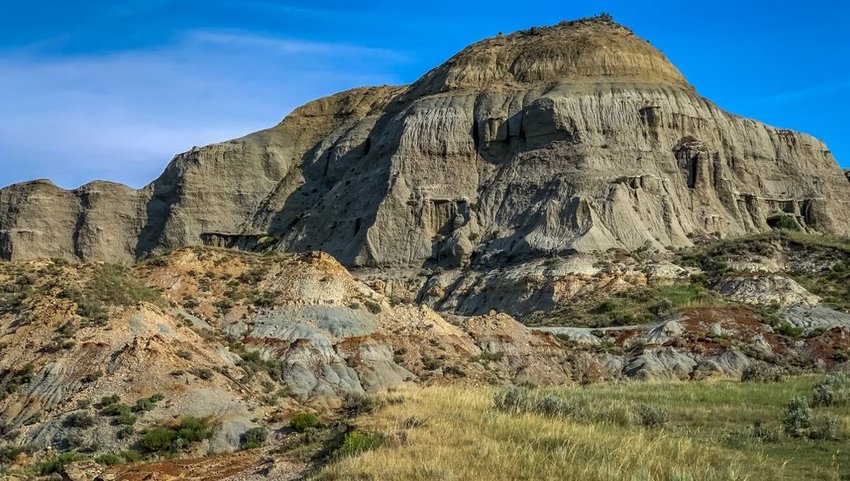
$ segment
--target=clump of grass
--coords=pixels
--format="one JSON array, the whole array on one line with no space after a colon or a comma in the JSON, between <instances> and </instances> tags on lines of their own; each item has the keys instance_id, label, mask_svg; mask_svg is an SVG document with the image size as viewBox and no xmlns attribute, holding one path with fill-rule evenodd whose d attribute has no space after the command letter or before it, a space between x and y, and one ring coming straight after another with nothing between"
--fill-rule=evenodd
<instances>
[{"instance_id":1,"label":"clump of grass","mask_svg":"<svg viewBox=\"0 0 850 481\"><path fill-rule=\"evenodd\" d=\"M512 387L497 393L494 397L494 405L498 410L514 414L522 414L531 413L554 418L573 416L582 418L580 414L585 406L578 406L552 394L545 394L539 395L526 388L518 387Z\"/></svg>"},{"instance_id":2,"label":"clump of grass","mask_svg":"<svg viewBox=\"0 0 850 481\"><path fill-rule=\"evenodd\" d=\"M346 434L343 442L339 449L335 453L337 457L346 457L353 456L376 449L383 443L383 438L380 434L359 431L355 430Z\"/></svg>"},{"instance_id":3,"label":"clump of grass","mask_svg":"<svg viewBox=\"0 0 850 481\"><path fill-rule=\"evenodd\" d=\"M77 304L77 314L97 324L101 324L107 321L109 308L113 306L130 306L140 302L148 302L159 305L166 305L165 300L159 292L147 286L131 275L130 270L122 266L111 264L102 264L94 267L94 272L88 282L81 288L67 288L62 295Z\"/></svg>"},{"instance_id":4,"label":"clump of grass","mask_svg":"<svg viewBox=\"0 0 850 481\"><path fill-rule=\"evenodd\" d=\"M121 456L109 453L105 453L98 456L94 459L96 463L106 466L111 466L119 464L125 461Z\"/></svg>"},{"instance_id":5,"label":"clump of grass","mask_svg":"<svg viewBox=\"0 0 850 481\"><path fill-rule=\"evenodd\" d=\"M294 415L290 421L290 427L298 432L303 432L311 428L317 428L320 424L320 420L314 413L306 412L302 412Z\"/></svg>"},{"instance_id":6,"label":"clump of grass","mask_svg":"<svg viewBox=\"0 0 850 481\"><path fill-rule=\"evenodd\" d=\"M667 411L662 407L652 404L641 404L638 409L638 415L642 426L650 428L655 428L664 426L667 422L668 418Z\"/></svg>"}]
</instances>

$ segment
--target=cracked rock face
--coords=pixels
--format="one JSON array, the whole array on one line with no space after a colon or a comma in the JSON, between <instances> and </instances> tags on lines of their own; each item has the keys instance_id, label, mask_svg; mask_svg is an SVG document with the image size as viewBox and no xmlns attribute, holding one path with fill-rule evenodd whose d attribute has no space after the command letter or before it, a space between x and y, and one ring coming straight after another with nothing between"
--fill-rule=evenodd
<instances>
[{"instance_id":1,"label":"cracked rock face","mask_svg":"<svg viewBox=\"0 0 850 481\"><path fill-rule=\"evenodd\" d=\"M409 86L355 89L306 104L271 129L177 155L159 179L139 191L99 181L68 192L41 180L0 189L0 258L62 257L77 260L129 261L160 249L199 244L246 248L276 243L280 250L324 250L349 266L457 266L470 262L492 265L578 251L688 246L693 235L738 236L793 222L801 229L825 233L850 234L850 219L845 214L850 198L850 184L823 142L808 135L772 127L727 113L701 96L658 50L622 26L596 19L528 30L475 43Z\"/></svg>"}]
</instances>

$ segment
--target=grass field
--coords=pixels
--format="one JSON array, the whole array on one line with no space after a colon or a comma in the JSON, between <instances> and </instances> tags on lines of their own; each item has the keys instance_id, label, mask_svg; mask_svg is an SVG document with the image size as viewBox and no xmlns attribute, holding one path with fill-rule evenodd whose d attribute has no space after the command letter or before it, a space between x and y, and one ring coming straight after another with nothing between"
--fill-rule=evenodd
<instances>
[{"instance_id":1,"label":"grass field","mask_svg":"<svg viewBox=\"0 0 850 481\"><path fill-rule=\"evenodd\" d=\"M798 377L778 383L743 383L735 381L605 384L535 391L530 394L539 398L548 394L549 404L570 406L568 416L554 416L534 413L499 410L493 405L498 389L479 387L431 387L392 394L395 400L354 421L360 431L383 436L381 447L334 460L316 475L321 480L637 480L703 481L720 480L850 480L850 442L790 437L782 431L784 407L794 395L811 397L815 377ZM827 416L840 420L845 432L850 412L845 408L814 408L815 423ZM667 419L646 423L640 413L647 409Z\"/></svg>"}]
</instances>

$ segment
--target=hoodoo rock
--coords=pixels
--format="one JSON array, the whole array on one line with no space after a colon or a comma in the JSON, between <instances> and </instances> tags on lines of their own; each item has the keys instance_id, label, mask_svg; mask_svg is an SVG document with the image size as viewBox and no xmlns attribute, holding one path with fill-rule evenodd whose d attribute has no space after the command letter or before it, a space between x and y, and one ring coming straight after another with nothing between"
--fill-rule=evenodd
<instances>
[{"instance_id":1,"label":"hoodoo rock","mask_svg":"<svg viewBox=\"0 0 850 481\"><path fill-rule=\"evenodd\" d=\"M600 16L491 38L471 45L409 86L360 88L315 101L295 110L277 126L239 139L195 149L177 156L158 179L140 191L99 181L68 192L42 180L0 189L0 258L62 257L67 259L129 261L161 249L200 244L248 248L260 245L290 251L323 250L352 267L391 267L491 265L575 252L688 246L692 237L742 235L790 225L812 232L850 234L850 184L824 143L808 135L772 127L727 113L700 96L663 54L629 30Z\"/></svg>"}]
</instances>

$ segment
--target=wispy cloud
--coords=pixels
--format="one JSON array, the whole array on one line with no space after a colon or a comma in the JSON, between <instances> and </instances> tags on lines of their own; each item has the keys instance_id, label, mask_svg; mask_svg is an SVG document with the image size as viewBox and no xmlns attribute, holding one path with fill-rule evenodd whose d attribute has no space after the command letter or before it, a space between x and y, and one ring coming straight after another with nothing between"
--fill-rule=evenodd
<instances>
[{"instance_id":1,"label":"wispy cloud","mask_svg":"<svg viewBox=\"0 0 850 481\"><path fill-rule=\"evenodd\" d=\"M842 92L846 94L848 89L850 89L850 81L844 81L840 82L835 82L820 84L799 89L791 90L765 96L759 98L760 101L767 102L786 102L803 100L827 95L831 95Z\"/></svg>"},{"instance_id":2,"label":"wispy cloud","mask_svg":"<svg viewBox=\"0 0 850 481\"><path fill-rule=\"evenodd\" d=\"M409 60L402 53L380 48L374 48L342 43L334 43L316 42L293 39L280 38L257 35L238 31L196 31L190 33L187 37L193 41L213 44L236 48L259 48L273 50L285 54L305 54L310 53L334 56L360 55L365 56L377 56L387 59L402 61Z\"/></svg>"},{"instance_id":3,"label":"wispy cloud","mask_svg":"<svg viewBox=\"0 0 850 481\"><path fill-rule=\"evenodd\" d=\"M52 177L60 185L71 188L101 176L138 187L152 179L175 153L200 145L233 138L277 123L288 111L313 98L356 86L399 82L389 71L405 57L386 50L346 44L322 43L229 31L193 30L177 36L174 43L160 47L95 55L62 56L41 54L32 48L0 53L0 185L37 177Z\"/></svg>"}]
</instances>

